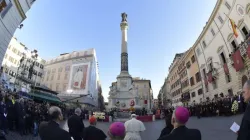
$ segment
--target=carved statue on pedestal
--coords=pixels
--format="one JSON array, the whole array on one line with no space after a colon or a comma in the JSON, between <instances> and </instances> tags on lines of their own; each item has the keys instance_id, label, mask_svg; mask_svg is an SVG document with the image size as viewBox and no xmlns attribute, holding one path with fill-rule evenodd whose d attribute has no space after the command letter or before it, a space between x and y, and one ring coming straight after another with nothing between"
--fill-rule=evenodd
<instances>
[{"instance_id":1,"label":"carved statue on pedestal","mask_svg":"<svg viewBox=\"0 0 250 140\"><path fill-rule=\"evenodd\" d=\"M109 95L113 96L117 94L117 87L114 85L110 87L110 90Z\"/></svg>"}]
</instances>

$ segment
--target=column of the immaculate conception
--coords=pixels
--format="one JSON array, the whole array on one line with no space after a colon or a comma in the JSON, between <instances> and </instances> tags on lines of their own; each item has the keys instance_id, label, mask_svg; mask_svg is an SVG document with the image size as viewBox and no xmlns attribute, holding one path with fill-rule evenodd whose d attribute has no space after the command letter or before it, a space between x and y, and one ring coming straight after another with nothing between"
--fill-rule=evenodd
<instances>
[{"instance_id":1,"label":"column of the immaculate conception","mask_svg":"<svg viewBox=\"0 0 250 140\"><path fill-rule=\"evenodd\" d=\"M132 85L132 78L128 70L128 60L127 41L127 34L128 28L127 15L126 13L122 13L122 20L120 24L121 31L122 35L121 49L121 71L119 75L117 77L117 82L112 83L112 86L110 87L109 98L109 106L110 108L114 108L114 107L122 109L126 109L130 108L131 104L131 102L135 102L135 100L137 97L138 96L135 90Z\"/></svg>"}]
</instances>

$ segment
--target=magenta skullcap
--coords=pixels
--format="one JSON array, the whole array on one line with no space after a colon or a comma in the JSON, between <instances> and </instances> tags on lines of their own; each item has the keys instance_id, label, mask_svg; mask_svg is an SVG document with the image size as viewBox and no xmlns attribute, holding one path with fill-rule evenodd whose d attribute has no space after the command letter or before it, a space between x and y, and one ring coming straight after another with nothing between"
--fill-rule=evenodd
<instances>
[{"instance_id":1,"label":"magenta skullcap","mask_svg":"<svg viewBox=\"0 0 250 140\"><path fill-rule=\"evenodd\" d=\"M175 117L178 122L184 124L188 121L189 117L189 112L187 108L183 107L177 107L175 111Z\"/></svg>"},{"instance_id":2,"label":"magenta skullcap","mask_svg":"<svg viewBox=\"0 0 250 140\"><path fill-rule=\"evenodd\" d=\"M120 122L115 122L111 124L109 128L110 135L111 134L114 136L124 136L125 134L125 128L124 123Z\"/></svg>"}]
</instances>

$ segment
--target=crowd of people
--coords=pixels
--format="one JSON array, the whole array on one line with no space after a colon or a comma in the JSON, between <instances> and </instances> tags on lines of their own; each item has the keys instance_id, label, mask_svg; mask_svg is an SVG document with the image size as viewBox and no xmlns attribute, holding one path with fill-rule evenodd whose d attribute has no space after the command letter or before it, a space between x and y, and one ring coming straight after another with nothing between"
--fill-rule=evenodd
<instances>
[{"instance_id":1,"label":"crowd of people","mask_svg":"<svg viewBox=\"0 0 250 140\"><path fill-rule=\"evenodd\" d=\"M206 102L198 103L200 104L195 104L191 106L185 107L189 110L190 116L196 116L199 118L204 117L223 116L229 116L242 113L244 112L247 106L247 103L244 102L244 98L241 92L241 94L236 95L231 97L227 96L225 97L223 96L215 98L211 100L207 100ZM162 114L166 115L172 113L174 109L172 106L171 108L163 109L161 111Z\"/></svg>"}]
</instances>

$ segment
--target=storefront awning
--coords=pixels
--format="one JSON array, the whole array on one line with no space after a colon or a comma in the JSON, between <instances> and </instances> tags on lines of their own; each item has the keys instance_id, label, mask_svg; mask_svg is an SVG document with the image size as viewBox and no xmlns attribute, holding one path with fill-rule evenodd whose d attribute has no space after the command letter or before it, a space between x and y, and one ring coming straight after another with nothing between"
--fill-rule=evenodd
<instances>
[{"instance_id":1,"label":"storefront awning","mask_svg":"<svg viewBox=\"0 0 250 140\"><path fill-rule=\"evenodd\" d=\"M56 97L51 96L47 96L42 94L32 93L28 93L31 97L35 99L49 102L53 103L57 103L57 104L61 103L60 99L59 98L55 96Z\"/></svg>"}]
</instances>

